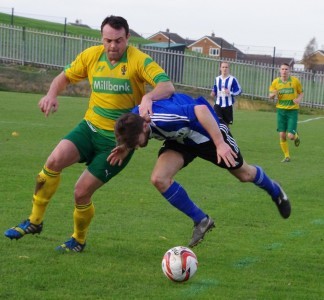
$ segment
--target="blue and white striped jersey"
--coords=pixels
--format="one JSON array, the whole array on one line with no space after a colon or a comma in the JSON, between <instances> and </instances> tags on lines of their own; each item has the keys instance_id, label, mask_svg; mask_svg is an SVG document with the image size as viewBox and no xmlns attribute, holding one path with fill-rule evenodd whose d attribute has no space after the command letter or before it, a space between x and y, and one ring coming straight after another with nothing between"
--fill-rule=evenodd
<instances>
[{"instance_id":1,"label":"blue and white striped jersey","mask_svg":"<svg viewBox=\"0 0 324 300\"><path fill-rule=\"evenodd\" d=\"M224 79L223 79L221 75L216 77L214 81L213 90L215 94L215 104L216 104L222 107L226 107L231 106L234 104L235 100L235 96L237 96L242 93L242 90L240 85L238 81L234 76L230 75ZM224 89L228 89L230 91L230 95L226 95L224 92Z\"/></svg>"},{"instance_id":2,"label":"blue and white striped jersey","mask_svg":"<svg viewBox=\"0 0 324 300\"><path fill-rule=\"evenodd\" d=\"M202 97L194 99L184 94L174 94L168 99L154 101L152 109L154 114L151 117L151 121L150 125L151 131L150 138L154 138L160 140L175 140L182 144L195 145L210 141L210 136L198 121L194 111L194 106L203 104L207 106L219 125L219 121L213 109L210 105L207 100ZM133 113L139 113L139 105L132 110Z\"/></svg>"}]
</instances>

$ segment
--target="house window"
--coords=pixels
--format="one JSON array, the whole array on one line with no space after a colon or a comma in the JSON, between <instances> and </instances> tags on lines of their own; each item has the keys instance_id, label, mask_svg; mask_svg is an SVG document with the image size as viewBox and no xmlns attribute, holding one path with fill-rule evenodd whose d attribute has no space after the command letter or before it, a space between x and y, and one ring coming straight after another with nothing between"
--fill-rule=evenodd
<instances>
[{"instance_id":1,"label":"house window","mask_svg":"<svg viewBox=\"0 0 324 300\"><path fill-rule=\"evenodd\" d=\"M201 47L192 47L192 51L198 52L199 53L203 53L203 48Z\"/></svg>"},{"instance_id":2,"label":"house window","mask_svg":"<svg viewBox=\"0 0 324 300\"><path fill-rule=\"evenodd\" d=\"M219 56L219 51L220 53L219 48L210 48L209 51L209 55L212 56Z\"/></svg>"}]
</instances>

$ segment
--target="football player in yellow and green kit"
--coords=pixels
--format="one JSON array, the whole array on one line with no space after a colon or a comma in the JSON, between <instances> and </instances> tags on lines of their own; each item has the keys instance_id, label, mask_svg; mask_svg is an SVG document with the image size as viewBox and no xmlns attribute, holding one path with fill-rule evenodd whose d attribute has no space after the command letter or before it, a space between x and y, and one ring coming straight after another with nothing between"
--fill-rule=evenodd
<instances>
[{"instance_id":1,"label":"football player in yellow and green kit","mask_svg":"<svg viewBox=\"0 0 324 300\"><path fill-rule=\"evenodd\" d=\"M132 152L121 166L111 166L106 160L112 149L116 146L114 131L115 120L122 114L129 111L141 102L141 116L152 113L152 100L159 100L171 96L175 90L173 85L163 69L147 55L136 48L127 44L130 36L128 23L124 18L117 16L109 16L102 21L101 32L103 45L90 47L79 54L71 64L65 67L64 71L53 80L47 94L39 102L40 109L47 116L58 109L58 101L57 97L69 84L73 84L88 78L91 88L91 93L88 108L82 121L60 141L48 158L37 177L33 200L32 210L29 218L18 225L7 230L4 235L11 239L20 239L26 234L41 233L43 226L43 221L47 205L58 187L62 170L76 163L85 163L87 167L78 179L74 189L74 196L75 206L73 215L74 223L74 231L70 239L55 249L64 252L72 251L77 252L82 252L86 244L86 235L95 211L91 198L95 191L106 183L126 166L132 155ZM153 89L145 94L145 84L151 85Z\"/></svg>"},{"instance_id":2,"label":"football player in yellow and green kit","mask_svg":"<svg viewBox=\"0 0 324 300\"><path fill-rule=\"evenodd\" d=\"M274 79L269 89L271 99L277 98L276 109L277 107L277 131L279 132L280 146L284 155L282 162L290 162L290 156L287 138L294 141L295 146L298 147L300 143L300 138L297 132L297 126L299 105L303 98L303 88L298 78L290 75L290 68L288 64L282 64L280 67L280 77Z\"/></svg>"}]
</instances>

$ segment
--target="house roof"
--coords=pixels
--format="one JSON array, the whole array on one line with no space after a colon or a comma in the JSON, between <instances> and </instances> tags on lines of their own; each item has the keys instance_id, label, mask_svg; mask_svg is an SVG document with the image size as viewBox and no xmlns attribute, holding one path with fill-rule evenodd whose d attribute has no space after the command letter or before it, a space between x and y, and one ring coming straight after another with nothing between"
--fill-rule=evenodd
<instances>
[{"instance_id":1,"label":"house roof","mask_svg":"<svg viewBox=\"0 0 324 300\"><path fill-rule=\"evenodd\" d=\"M160 31L147 38L149 40L160 34L164 36L166 39L170 39L171 44L172 43L187 44L185 39L184 39L176 33L174 33L167 31Z\"/></svg>"},{"instance_id":2,"label":"house roof","mask_svg":"<svg viewBox=\"0 0 324 300\"><path fill-rule=\"evenodd\" d=\"M269 64L280 65L284 63L286 63L290 65L290 66L294 64L295 62L294 58L288 57L274 57L270 55L254 54L244 54L242 60L250 62L256 62L265 64Z\"/></svg>"},{"instance_id":3,"label":"house roof","mask_svg":"<svg viewBox=\"0 0 324 300\"><path fill-rule=\"evenodd\" d=\"M187 47L191 44L195 42L196 41L188 38L186 38L185 41Z\"/></svg>"},{"instance_id":4,"label":"house roof","mask_svg":"<svg viewBox=\"0 0 324 300\"><path fill-rule=\"evenodd\" d=\"M218 37L216 37L213 35L211 36L204 36L188 45L188 47L191 47L203 40L206 39L208 39L209 40L220 48L226 49L229 50L233 50L237 52L238 53L243 54L243 52L222 38Z\"/></svg>"},{"instance_id":5,"label":"house roof","mask_svg":"<svg viewBox=\"0 0 324 300\"><path fill-rule=\"evenodd\" d=\"M307 61L309 59L311 60L316 57L314 56L320 55L318 56L324 56L324 50L317 50L308 55L306 59L304 58L297 62L300 64L304 64L304 61ZM313 70L319 71L323 71L324 69L324 65L321 58L318 62L317 57L316 60L317 61L312 61L313 66L312 67Z\"/></svg>"},{"instance_id":6,"label":"house roof","mask_svg":"<svg viewBox=\"0 0 324 300\"><path fill-rule=\"evenodd\" d=\"M308 58L316 55L317 54L322 55L320 56L324 56L324 50L317 50L313 52L307 56ZM303 61L303 59L299 61L302 63Z\"/></svg>"},{"instance_id":7,"label":"house roof","mask_svg":"<svg viewBox=\"0 0 324 300\"><path fill-rule=\"evenodd\" d=\"M129 29L129 31L132 37L142 37L142 36L133 30L131 29Z\"/></svg>"},{"instance_id":8,"label":"house roof","mask_svg":"<svg viewBox=\"0 0 324 300\"><path fill-rule=\"evenodd\" d=\"M324 56L324 50L318 50L314 52L310 55L314 55L319 54Z\"/></svg>"}]
</instances>

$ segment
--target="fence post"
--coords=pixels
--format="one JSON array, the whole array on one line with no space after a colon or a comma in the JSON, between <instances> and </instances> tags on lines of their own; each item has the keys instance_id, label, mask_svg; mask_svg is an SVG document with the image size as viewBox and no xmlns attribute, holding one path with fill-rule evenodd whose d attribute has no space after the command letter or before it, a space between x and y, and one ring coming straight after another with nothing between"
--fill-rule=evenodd
<instances>
[{"instance_id":1,"label":"fence post","mask_svg":"<svg viewBox=\"0 0 324 300\"><path fill-rule=\"evenodd\" d=\"M65 65L65 61L66 45L66 30L67 22L67 18L65 18L64 27L63 42L63 47L62 52L63 50L62 56L62 60L61 64L64 65Z\"/></svg>"},{"instance_id":2,"label":"fence post","mask_svg":"<svg viewBox=\"0 0 324 300\"><path fill-rule=\"evenodd\" d=\"M80 51L78 52L81 52L83 48L83 35L80 35Z\"/></svg>"},{"instance_id":3,"label":"fence post","mask_svg":"<svg viewBox=\"0 0 324 300\"><path fill-rule=\"evenodd\" d=\"M195 88L198 88L198 76L199 78L198 74L199 56L198 58L199 54L198 52L195 57L196 58L195 61L196 63L194 65L196 69L196 76L194 76L195 78Z\"/></svg>"},{"instance_id":4,"label":"fence post","mask_svg":"<svg viewBox=\"0 0 324 300\"><path fill-rule=\"evenodd\" d=\"M25 60L26 56L25 51L26 53L26 28L27 27L23 26L22 37L22 57L21 55L22 59L22 65L24 65Z\"/></svg>"},{"instance_id":5,"label":"fence post","mask_svg":"<svg viewBox=\"0 0 324 300\"><path fill-rule=\"evenodd\" d=\"M14 8L12 8L11 19L11 26L15 25L14 24Z\"/></svg>"},{"instance_id":6,"label":"fence post","mask_svg":"<svg viewBox=\"0 0 324 300\"><path fill-rule=\"evenodd\" d=\"M275 59L276 51L276 47L274 47L273 52L272 68L272 82L274 79L274 73Z\"/></svg>"}]
</instances>

